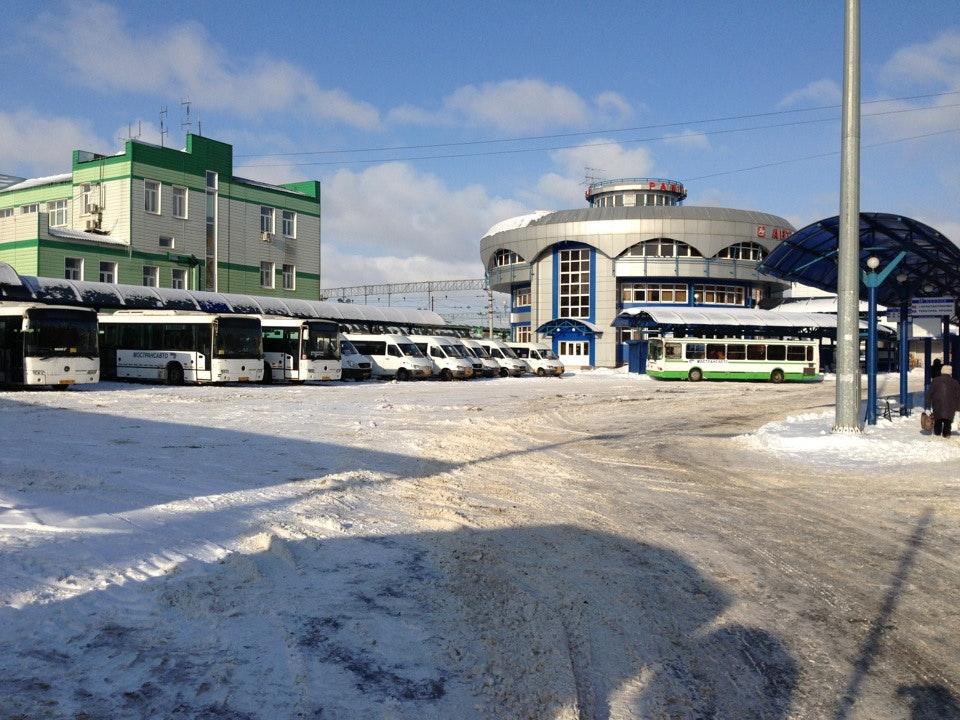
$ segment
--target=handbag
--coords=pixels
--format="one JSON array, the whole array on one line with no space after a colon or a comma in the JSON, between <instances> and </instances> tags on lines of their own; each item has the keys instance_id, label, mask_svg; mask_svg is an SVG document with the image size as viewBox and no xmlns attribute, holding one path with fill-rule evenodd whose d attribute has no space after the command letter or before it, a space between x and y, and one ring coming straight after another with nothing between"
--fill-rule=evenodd
<instances>
[{"instance_id":1,"label":"handbag","mask_svg":"<svg viewBox=\"0 0 960 720\"><path fill-rule=\"evenodd\" d=\"M934 427L934 420L933 415L925 411L921 413L920 420L921 430L925 432L932 432Z\"/></svg>"}]
</instances>

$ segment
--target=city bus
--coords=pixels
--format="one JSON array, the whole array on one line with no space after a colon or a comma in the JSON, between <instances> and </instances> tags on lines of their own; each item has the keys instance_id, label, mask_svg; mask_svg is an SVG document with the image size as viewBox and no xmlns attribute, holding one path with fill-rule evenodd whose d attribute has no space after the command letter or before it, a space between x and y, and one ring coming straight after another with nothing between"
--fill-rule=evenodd
<instances>
[{"instance_id":1,"label":"city bus","mask_svg":"<svg viewBox=\"0 0 960 720\"><path fill-rule=\"evenodd\" d=\"M255 316L212 314L194 311L160 310L120 310L99 315L102 378L161 381L173 385L188 383L259 382L263 375L262 333L259 318Z\"/></svg>"},{"instance_id":2,"label":"city bus","mask_svg":"<svg viewBox=\"0 0 960 720\"><path fill-rule=\"evenodd\" d=\"M46 385L64 389L74 384L99 382L100 364L98 345L97 317L95 310L26 303L0 303L0 386L27 386Z\"/></svg>"},{"instance_id":3,"label":"city bus","mask_svg":"<svg viewBox=\"0 0 960 720\"><path fill-rule=\"evenodd\" d=\"M819 340L809 340L680 338L654 338L649 341L646 373L657 379L718 380L761 380L777 383L788 381L822 381L819 362Z\"/></svg>"},{"instance_id":4,"label":"city bus","mask_svg":"<svg viewBox=\"0 0 960 720\"><path fill-rule=\"evenodd\" d=\"M263 383L287 380L294 382L340 380L341 374L339 327L336 322L272 316L260 316L263 339Z\"/></svg>"}]
</instances>

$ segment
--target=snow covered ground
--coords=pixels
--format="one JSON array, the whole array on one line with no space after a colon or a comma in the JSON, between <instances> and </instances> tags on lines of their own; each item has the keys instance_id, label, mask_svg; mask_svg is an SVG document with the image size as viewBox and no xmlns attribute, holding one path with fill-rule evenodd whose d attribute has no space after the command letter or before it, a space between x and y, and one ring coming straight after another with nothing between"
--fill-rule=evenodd
<instances>
[{"instance_id":1,"label":"snow covered ground","mask_svg":"<svg viewBox=\"0 0 960 720\"><path fill-rule=\"evenodd\" d=\"M375 383L310 386L172 388L111 383L70 392L0 392L0 718L788 718L960 718L960 571L956 562L960 525L960 440L923 436L916 417L886 421L860 436L829 435L834 386L667 382L611 371L591 371L556 379L513 378L453 383ZM896 375L882 379L881 394L896 392Z\"/></svg>"}]
</instances>

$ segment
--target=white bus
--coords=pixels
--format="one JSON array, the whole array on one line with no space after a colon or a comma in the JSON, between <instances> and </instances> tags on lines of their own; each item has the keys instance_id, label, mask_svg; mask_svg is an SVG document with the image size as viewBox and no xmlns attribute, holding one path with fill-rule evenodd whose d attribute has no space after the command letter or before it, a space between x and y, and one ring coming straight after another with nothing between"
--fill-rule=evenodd
<instances>
[{"instance_id":1,"label":"white bus","mask_svg":"<svg viewBox=\"0 0 960 720\"><path fill-rule=\"evenodd\" d=\"M662 379L685 379L696 382L702 380L762 380L777 383L788 381L822 381L819 363L819 342L815 340L740 339L670 338L656 338L649 341L646 373L652 377Z\"/></svg>"},{"instance_id":2,"label":"white bus","mask_svg":"<svg viewBox=\"0 0 960 720\"><path fill-rule=\"evenodd\" d=\"M15 386L47 385L63 389L73 384L98 382L100 371L96 312L88 309L26 303L0 303L0 384Z\"/></svg>"},{"instance_id":3,"label":"white bus","mask_svg":"<svg viewBox=\"0 0 960 720\"><path fill-rule=\"evenodd\" d=\"M159 310L120 310L113 313L100 313L101 374L104 378L165 381L169 384L224 382L259 382L263 375L262 336L260 322L256 316L210 314L191 311Z\"/></svg>"},{"instance_id":4,"label":"white bus","mask_svg":"<svg viewBox=\"0 0 960 720\"><path fill-rule=\"evenodd\" d=\"M396 334L361 334L351 333L344 336L362 356L368 357L371 362L371 372L374 377L395 378L399 381L428 378L433 375L433 364L407 336Z\"/></svg>"},{"instance_id":5,"label":"white bus","mask_svg":"<svg viewBox=\"0 0 960 720\"><path fill-rule=\"evenodd\" d=\"M548 346L539 343L521 342L509 342L508 346L514 351L516 355L527 363L533 373L541 377L547 375L562 376L565 371L565 367L554 352Z\"/></svg>"},{"instance_id":6,"label":"white bus","mask_svg":"<svg viewBox=\"0 0 960 720\"><path fill-rule=\"evenodd\" d=\"M432 363L434 375L445 381L456 378L465 379L473 377L474 373L473 358L468 359L464 357L465 351L457 338L446 336L414 335L408 336L419 349Z\"/></svg>"},{"instance_id":7,"label":"white bus","mask_svg":"<svg viewBox=\"0 0 960 720\"><path fill-rule=\"evenodd\" d=\"M273 316L260 316L263 339L263 383L287 380L295 382L340 380L341 374L339 327L336 322Z\"/></svg>"}]
</instances>

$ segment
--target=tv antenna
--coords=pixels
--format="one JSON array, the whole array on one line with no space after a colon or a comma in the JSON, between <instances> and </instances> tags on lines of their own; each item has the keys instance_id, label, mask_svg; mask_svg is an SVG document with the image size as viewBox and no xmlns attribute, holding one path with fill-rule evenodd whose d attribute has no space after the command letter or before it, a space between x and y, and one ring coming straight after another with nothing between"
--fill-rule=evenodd
<instances>
[{"instance_id":1,"label":"tv antenna","mask_svg":"<svg viewBox=\"0 0 960 720\"><path fill-rule=\"evenodd\" d=\"M181 109L181 130L185 130L189 133L192 132L191 107L191 102L188 98L180 101Z\"/></svg>"},{"instance_id":2,"label":"tv antenna","mask_svg":"<svg viewBox=\"0 0 960 720\"><path fill-rule=\"evenodd\" d=\"M603 177L604 170L597 168L584 166L584 184L589 185L606 178Z\"/></svg>"},{"instance_id":3,"label":"tv antenna","mask_svg":"<svg viewBox=\"0 0 960 720\"><path fill-rule=\"evenodd\" d=\"M165 138L168 133L167 122L168 109L167 106L162 106L159 113L160 129L159 133L160 135L160 143L161 147L165 146Z\"/></svg>"}]
</instances>

